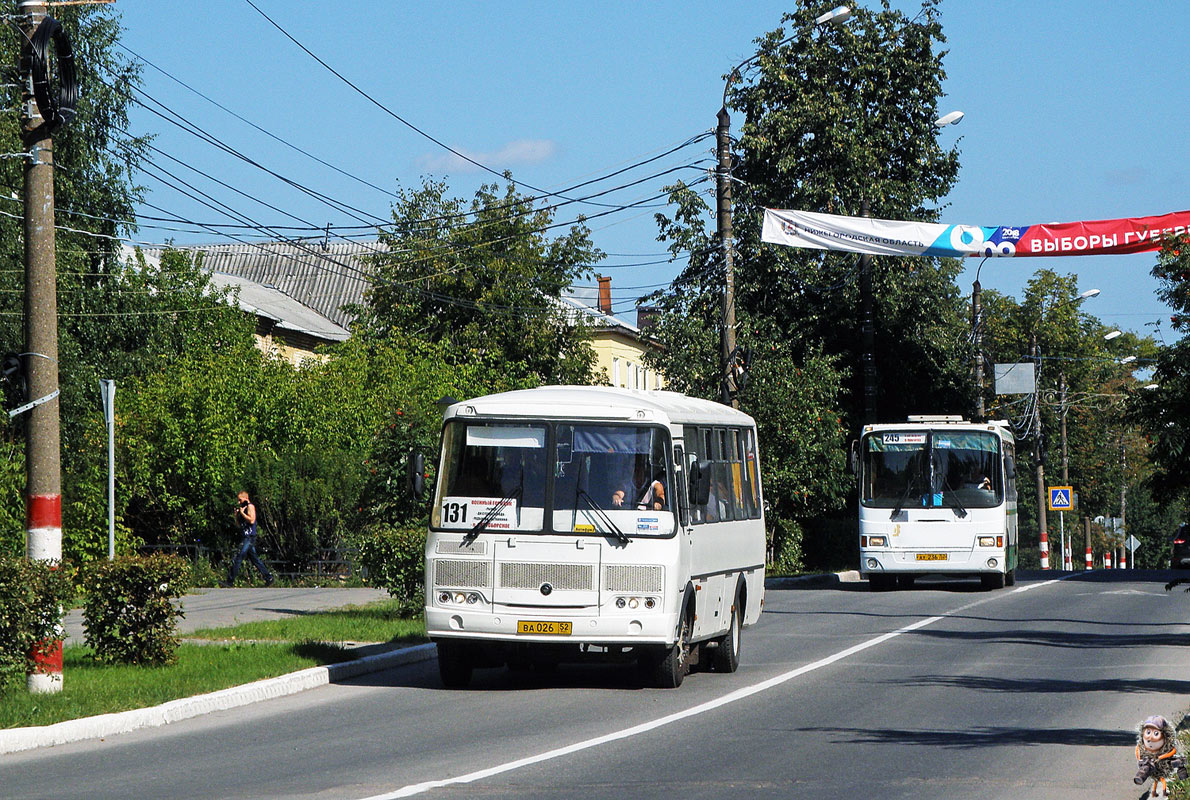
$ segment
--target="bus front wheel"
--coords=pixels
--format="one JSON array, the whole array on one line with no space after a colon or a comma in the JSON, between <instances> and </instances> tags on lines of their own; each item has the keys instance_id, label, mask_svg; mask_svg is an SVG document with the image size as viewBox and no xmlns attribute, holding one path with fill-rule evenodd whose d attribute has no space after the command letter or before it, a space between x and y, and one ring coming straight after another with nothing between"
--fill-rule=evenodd
<instances>
[{"instance_id":1,"label":"bus front wheel","mask_svg":"<svg viewBox=\"0 0 1190 800\"><path fill-rule=\"evenodd\" d=\"M1006 576L1002 573L986 573L981 576L981 583L983 588L989 590L994 590L1004 588L1006 581Z\"/></svg>"},{"instance_id":2,"label":"bus front wheel","mask_svg":"<svg viewBox=\"0 0 1190 800\"><path fill-rule=\"evenodd\" d=\"M467 643L447 640L437 642L437 652L439 672L442 683L448 688L465 688L470 684L473 668L473 658Z\"/></svg>"},{"instance_id":3,"label":"bus front wheel","mask_svg":"<svg viewBox=\"0 0 1190 800\"><path fill-rule=\"evenodd\" d=\"M678 627L677 638L673 646L667 649L661 658L652 665L652 675L653 683L659 687L668 689L677 688L681 685L689 669L690 649L690 619L688 614L683 614Z\"/></svg>"},{"instance_id":4,"label":"bus front wheel","mask_svg":"<svg viewBox=\"0 0 1190 800\"><path fill-rule=\"evenodd\" d=\"M896 576L894 575L869 573L868 578L870 591L878 592L889 591L896 588Z\"/></svg>"}]
</instances>

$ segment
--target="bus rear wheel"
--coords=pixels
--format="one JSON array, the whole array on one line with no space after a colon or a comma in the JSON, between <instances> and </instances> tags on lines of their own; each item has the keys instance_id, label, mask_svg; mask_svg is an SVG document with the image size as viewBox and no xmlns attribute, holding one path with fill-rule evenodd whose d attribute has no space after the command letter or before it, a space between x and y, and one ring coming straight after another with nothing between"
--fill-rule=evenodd
<instances>
[{"instance_id":1,"label":"bus rear wheel","mask_svg":"<svg viewBox=\"0 0 1190 800\"><path fill-rule=\"evenodd\" d=\"M715 671L725 673L733 673L738 669L741 644L742 625L741 621L739 596L737 596L732 608L728 632L717 643L712 660L712 665Z\"/></svg>"},{"instance_id":2,"label":"bus rear wheel","mask_svg":"<svg viewBox=\"0 0 1190 800\"><path fill-rule=\"evenodd\" d=\"M447 640L437 642L437 655L440 678L446 688L466 688L470 682L473 670L473 658L470 647L466 643Z\"/></svg>"}]
</instances>

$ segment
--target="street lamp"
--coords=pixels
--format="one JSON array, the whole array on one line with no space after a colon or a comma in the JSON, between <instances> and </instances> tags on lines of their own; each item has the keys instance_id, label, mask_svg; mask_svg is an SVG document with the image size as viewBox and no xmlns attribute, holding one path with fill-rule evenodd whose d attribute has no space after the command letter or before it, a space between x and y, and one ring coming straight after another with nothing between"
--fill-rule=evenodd
<instances>
[{"instance_id":1,"label":"street lamp","mask_svg":"<svg viewBox=\"0 0 1190 800\"><path fill-rule=\"evenodd\" d=\"M1123 335L1123 332L1117 329L1110 332L1104 335L1104 341L1110 341Z\"/></svg>"},{"instance_id":2,"label":"street lamp","mask_svg":"<svg viewBox=\"0 0 1190 800\"><path fill-rule=\"evenodd\" d=\"M875 353L874 294L872 289L871 270L872 255L865 253L860 257L860 286L862 317L861 324L862 364L864 395L864 410L863 421L864 425L877 423L876 397L878 392ZM953 111L934 121L934 125L939 128L958 123L965 115L960 111ZM865 217L871 216L868 201L865 197L862 201L861 214Z\"/></svg>"},{"instance_id":3,"label":"street lamp","mask_svg":"<svg viewBox=\"0 0 1190 800\"><path fill-rule=\"evenodd\" d=\"M726 106L727 95L731 85L742 78L741 69L760 57L756 54L737 65L730 72L724 87L721 108L717 116L716 136L717 170L717 229L723 252L725 275L720 363L721 368L722 394L729 398L732 406L738 408L736 374L732 363L736 349L736 328L734 298L733 226L732 217L731 180L730 116ZM852 13L848 6L839 6L813 20L816 27L844 22ZM776 47L793 40L800 34L795 34L777 43Z\"/></svg>"}]
</instances>

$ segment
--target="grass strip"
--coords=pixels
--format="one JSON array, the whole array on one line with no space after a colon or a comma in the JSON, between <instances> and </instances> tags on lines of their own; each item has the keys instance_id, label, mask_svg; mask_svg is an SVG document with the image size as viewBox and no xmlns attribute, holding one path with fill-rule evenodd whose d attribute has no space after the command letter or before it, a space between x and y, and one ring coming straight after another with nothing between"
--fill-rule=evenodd
<instances>
[{"instance_id":1,"label":"grass strip","mask_svg":"<svg viewBox=\"0 0 1190 800\"><path fill-rule=\"evenodd\" d=\"M402 616L404 608L399 602L390 600L360 606L356 605L324 611L301 614L280 619L245 623L231 627L204 629L185 634L185 638L221 640L268 640L298 642L309 641L332 642L386 642L412 645L426 642L424 621L420 618L412 619Z\"/></svg>"},{"instance_id":2,"label":"grass strip","mask_svg":"<svg viewBox=\"0 0 1190 800\"><path fill-rule=\"evenodd\" d=\"M0 695L0 728L43 726L72 719L136 709L282 675L308 668L353 659L351 652L328 642L389 642L409 646L427 641L422 620L402 618L400 604L394 601L310 613L281 620L247 623L233 627L208 629L185 634L185 638L210 639L220 644L181 644L176 664L163 667L100 664L93 659L93 650L81 644L64 648L64 690L55 694L28 694L23 686L12 686Z\"/></svg>"},{"instance_id":3,"label":"grass strip","mask_svg":"<svg viewBox=\"0 0 1190 800\"><path fill-rule=\"evenodd\" d=\"M314 643L254 643L207 646L182 644L179 648L177 664L161 667L101 664L93 660L91 648L80 644L64 648L64 690L54 694L30 694L21 687L13 687L0 698L0 728L42 726L73 719L158 705L168 701L227 688L316 666L340 662L350 657L342 648Z\"/></svg>"}]
</instances>

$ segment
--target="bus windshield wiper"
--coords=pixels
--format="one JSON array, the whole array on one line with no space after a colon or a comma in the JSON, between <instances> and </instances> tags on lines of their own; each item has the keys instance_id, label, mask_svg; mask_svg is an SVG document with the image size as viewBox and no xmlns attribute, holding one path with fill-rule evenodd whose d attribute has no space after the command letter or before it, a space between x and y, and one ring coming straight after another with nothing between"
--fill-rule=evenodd
<instances>
[{"instance_id":1,"label":"bus windshield wiper","mask_svg":"<svg viewBox=\"0 0 1190 800\"><path fill-rule=\"evenodd\" d=\"M954 489L948 492L944 490L942 497L944 502L949 501L948 505L954 509L959 518L965 518L967 515L967 510L958 498Z\"/></svg>"},{"instance_id":2,"label":"bus windshield wiper","mask_svg":"<svg viewBox=\"0 0 1190 800\"><path fill-rule=\"evenodd\" d=\"M624 544L628 544L631 540L625 533L621 531L603 509L599 507L585 490L579 489L575 496L583 499L591 510L595 512L597 518L601 521L609 528L609 532L618 540Z\"/></svg>"},{"instance_id":3,"label":"bus windshield wiper","mask_svg":"<svg viewBox=\"0 0 1190 800\"><path fill-rule=\"evenodd\" d=\"M915 482L911 476L907 483L905 490L892 510L889 518L894 518L902 511L906 501L913 490Z\"/></svg>"},{"instance_id":4,"label":"bus windshield wiper","mask_svg":"<svg viewBox=\"0 0 1190 800\"><path fill-rule=\"evenodd\" d=\"M492 507L484 515L463 538L462 542L463 546L470 545L501 513L503 509L510 501L520 498L523 486L516 486L509 494L502 498Z\"/></svg>"}]
</instances>

